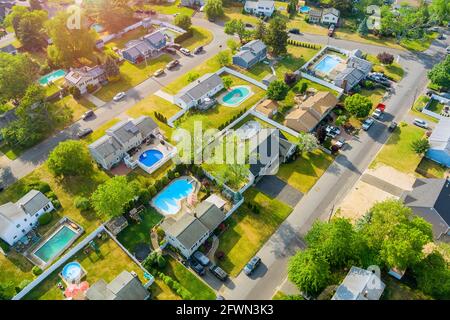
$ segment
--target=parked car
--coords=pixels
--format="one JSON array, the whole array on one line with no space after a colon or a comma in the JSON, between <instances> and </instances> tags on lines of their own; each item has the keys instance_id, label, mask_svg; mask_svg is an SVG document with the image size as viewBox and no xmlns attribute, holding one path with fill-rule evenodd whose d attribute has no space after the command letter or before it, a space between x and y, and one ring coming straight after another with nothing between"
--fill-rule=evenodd
<instances>
[{"instance_id":1,"label":"parked car","mask_svg":"<svg viewBox=\"0 0 450 320\"><path fill-rule=\"evenodd\" d=\"M190 56L191 54L190 50L186 48L180 48L180 50L179 48L180 52L187 56Z\"/></svg>"},{"instance_id":2,"label":"parked car","mask_svg":"<svg viewBox=\"0 0 450 320\"><path fill-rule=\"evenodd\" d=\"M446 36L442 33L440 33L437 38L439 40L445 40L446 38Z\"/></svg>"},{"instance_id":3,"label":"parked car","mask_svg":"<svg viewBox=\"0 0 450 320\"><path fill-rule=\"evenodd\" d=\"M449 45L446 49L446 53L449 54L450 54L450 47Z\"/></svg>"},{"instance_id":4,"label":"parked car","mask_svg":"<svg viewBox=\"0 0 450 320\"><path fill-rule=\"evenodd\" d=\"M391 132L393 132L396 128L398 124L396 122L392 121L388 127L388 130Z\"/></svg>"},{"instance_id":5,"label":"parked car","mask_svg":"<svg viewBox=\"0 0 450 320\"><path fill-rule=\"evenodd\" d=\"M196 251L193 255L194 259L198 261L202 266L208 266L210 262L210 261L202 252L198 251Z\"/></svg>"},{"instance_id":6,"label":"parked car","mask_svg":"<svg viewBox=\"0 0 450 320\"><path fill-rule=\"evenodd\" d=\"M163 74L164 74L165 70L164 72L164 69L159 69L155 71L153 75L155 77L157 77Z\"/></svg>"},{"instance_id":7,"label":"parked car","mask_svg":"<svg viewBox=\"0 0 450 320\"><path fill-rule=\"evenodd\" d=\"M172 47L167 47L163 50L166 52L170 54L176 54L176 49Z\"/></svg>"},{"instance_id":8,"label":"parked car","mask_svg":"<svg viewBox=\"0 0 450 320\"><path fill-rule=\"evenodd\" d=\"M372 117L376 119L381 119L383 115L383 111L382 110L377 108L377 110L376 108L372 114Z\"/></svg>"},{"instance_id":9,"label":"parked car","mask_svg":"<svg viewBox=\"0 0 450 320\"><path fill-rule=\"evenodd\" d=\"M87 111L83 114L81 118L83 119L81 120L86 120L91 117L94 116L94 112L93 110L89 110Z\"/></svg>"},{"instance_id":10,"label":"parked car","mask_svg":"<svg viewBox=\"0 0 450 320\"><path fill-rule=\"evenodd\" d=\"M191 259L189 263L190 267L198 274L201 276L203 276L205 273L205 268L199 263L194 259Z\"/></svg>"},{"instance_id":11,"label":"parked car","mask_svg":"<svg viewBox=\"0 0 450 320\"><path fill-rule=\"evenodd\" d=\"M199 54L204 51L204 47L202 46L198 46L200 47L195 48L193 52L195 54Z\"/></svg>"},{"instance_id":12,"label":"parked car","mask_svg":"<svg viewBox=\"0 0 450 320\"><path fill-rule=\"evenodd\" d=\"M366 119L365 119L362 125L362 129L366 131L368 131L371 126L372 126L375 121L376 120L372 118L368 118Z\"/></svg>"},{"instance_id":13,"label":"parked car","mask_svg":"<svg viewBox=\"0 0 450 320\"><path fill-rule=\"evenodd\" d=\"M218 279L222 281L226 281L228 278L228 274L222 269L218 266L212 263L209 269L213 275L217 277Z\"/></svg>"},{"instance_id":14,"label":"parked car","mask_svg":"<svg viewBox=\"0 0 450 320\"><path fill-rule=\"evenodd\" d=\"M413 124L419 127L426 129L428 129L428 123L425 121L421 119L416 118L415 120L414 118Z\"/></svg>"},{"instance_id":15,"label":"parked car","mask_svg":"<svg viewBox=\"0 0 450 320\"><path fill-rule=\"evenodd\" d=\"M246 275L250 275L258 266L261 262L261 258L260 258L257 256L255 256L246 264L243 270Z\"/></svg>"},{"instance_id":16,"label":"parked car","mask_svg":"<svg viewBox=\"0 0 450 320\"><path fill-rule=\"evenodd\" d=\"M253 25L249 23L245 23L245 27L249 28L253 28Z\"/></svg>"},{"instance_id":17,"label":"parked car","mask_svg":"<svg viewBox=\"0 0 450 320\"><path fill-rule=\"evenodd\" d=\"M340 149L344 148L343 147L346 143L345 139L343 138L341 138L337 140L334 144L334 145Z\"/></svg>"},{"instance_id":18,"label":"parked car","mask_svg":"<svg viewBox=\"0 0 450 320\"><path fill-rule=\"evenodd\" d=\"M80 139L81 139L87 136L93 132L94 131L90 128L84 128L86 129L82 129L81 131L77 133L77 137Z\"/></svg>"},{"instance_id":19,"label":"parked car","mask_svg":"<svg viewBox=\"0 0 450 320\"><path fill-rule=\"evenodd\" d=\"M180 44L174 43L170 45L170 47L175 49L178 50L182 48L182 46Z\"/></svg>"},{"instance_id":20,"label":"parked car","mask_svg":"<svg viewBox=\"0 0 450 320\"><path fill-rule=\"evenodd\" d=\"M166 67L169 71L170 70L174 68L180 64L178 60L174 60L170 62L169 62Z\"/></svg>"},{"instance_id":21,"label":"parked car","mask_svg":"<svg viewBox=\"0 0 450 320\"><path fill-rule=\"evenodd\" d=\"M289 33L296 34L300 34L300 30L297 28L292 28L294 29L290 29L289 32Z\"/></svg>"},{"instance_id":22,"label":"parked car","mask_svg":"<svg viewBox=\"0 0 450 320\"><path fill-rule=\"evenodd\" d=\"M225 300L225 298L221 295L217 295L216 300Z\"/></svg>"},{"instance_id":23,"label":"parked car","mask_svg":"<svg viewBox=\"0 0 450 320\"><path fill-rule=\"evenodd\" d=\"M119 101L124 98L125 98L126 94L125 92L120 92L114 96L113 99L113 100L117 102L118 101Z\"/></svg>"},{"instance_id":24,"label":"parked car","mask_svg":"<svg viewBox=\"0 0 450 320\"><path fill-rule=\"evenodd\" d=\"M334 138L341 133L340 129L337 127L330 125L328 125L325 129L327 136L331 136L329 137Z\"/></svg>"},{"instance_id":25,"label":"parked car","mask_svg":"<svg viewBox=\"0 0 450 320\"><path fill-rule=\"evenodd\" d=\"M335 29L335 25L333 24L332 23L329 27L328 32L328 36L331 37L333 36Z\"/></svg>"}]
</instances>

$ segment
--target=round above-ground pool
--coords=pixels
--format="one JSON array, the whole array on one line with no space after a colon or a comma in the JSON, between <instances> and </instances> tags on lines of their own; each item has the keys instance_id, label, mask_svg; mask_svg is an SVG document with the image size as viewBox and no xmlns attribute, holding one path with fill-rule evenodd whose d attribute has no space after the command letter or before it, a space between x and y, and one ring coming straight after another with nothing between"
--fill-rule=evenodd
<instances>
[{"instance_id":1,"label":"round above-ground pool","mask_svg":"<svg viewBox=\"0 0 450 320\"><path fill-rule=\"evenodd\" d=\"M139 157L139 162L146 166L147 167L151 167L156 163L162 159L164 155L161 151L155 149L151 149L143 152Z\"/></svg>"},{"instance_id":2,"label":"round above-ground pool","mask_svg":"<svg viewBox=\"0 0 450 320\"><path fill-rule=\"evenodd\" d=\"M61 272L61 275L67 283L72 283L80 279L83 273L83 270L81 266L78 262L70 262L64 266Z\"/></svg>"},{"instance_id":3,"label":"round above-ground pool","mask_svg":"<svg viewBox=\"0 0 450 320\"><path fill-rule=\"evenodd\" d=\"M247 86L238 86L231 88L229 92L226 93L219 98L219 103L226 106L237 106L241 103L251 95L251 89Z\"/></svg>"},{"instance_id":4,"label":"round above-ground pool","mask_svg":"<svg viewBox=\"0 0 450 320\"><path fill-rule=\"evenodd\" d=\"M177 213L181 208L180 201L183 199L188 197L194 190L194 180L187 178L181 178L172 182L162 191L158 195L154 197L152 201L152 205L164 214L167 215L172 215Z\"/></svg>"},{"instance_id":5,"label":"round above-ground pool","mask_svg":"<svg viewBox=\"0 0 450 320\"><path fill-rule=\"evenodd\" d=\"M299 8L299 11L302 13L307 13L312 9L308 6L303 6Z\"/></svg>"}]
</instances>

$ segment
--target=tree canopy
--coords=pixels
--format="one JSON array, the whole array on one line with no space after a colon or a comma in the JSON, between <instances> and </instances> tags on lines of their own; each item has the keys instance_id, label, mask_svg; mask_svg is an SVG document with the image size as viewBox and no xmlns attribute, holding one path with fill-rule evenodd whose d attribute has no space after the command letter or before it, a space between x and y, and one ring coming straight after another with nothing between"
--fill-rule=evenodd
<instances>
[{"instance_id":1,"label":"tree canopy","mask_svg":"<svg viewBox=\"0 0 450 320\"><path fill-rule=\"evenodd\" d=\"M445 59L441 62L435 65L434 66L428 73L428 77L432 83L441 87L446 88L450 88L450 55L447 55Z\"/></svg>"},{"instance_id":2,"label":"tree canopy","mask_svg":"<svg viewBox=\"0 0 450 320\"><path fill-rule=\"evenodd\" d=\"M272 53L275 55L281 55L287 53L287 43L289 36L287 32L287 27L286 23L283 19L279 17L275 17L270 21L269 25L265 39L267 45L269 45L272 49Z\"/></svg>"},{"instance_id":3,"label":"tree canopy","mask_svg":"<svg viewBox=\"0 0 450 320\"><path fill-rule=\"evenodd\" d=\"M215 20L215 19L223 16L224 14L223 5L222 0L207 0L204 7L204 11L206 15L209 20Z\"/></svg>"},{"instance_id":4,"label":"tree canopy","mask_svg":"<svg viewBox=\"0 0 450 320\"><path fill-rule=\"evenodd\" d=\"M133 11L126 0L99 0L95 2L95 11L98 16L99 22L104 26L106 30L110 31L111 33L115 33L130 25L134 22L133 15Z\"/></svg>"},{"instance_id":5,"label":"tree canopy","mask_svg":"<svg viewBox=\"0 0 450 320\"><path fill-rule=\"evenodd\" d=\"M345 99L344 104L345 108L347 109L349 113L359 118L362 118L367 116L370 112L372 107L372 103L370 99L367 97L363 96L360 94L356 93L356 94L349 96Z\"/></svg>"},{"instance_id":6,"label":"tree canopy","mask_svg":"<svg viewBox=\"0 0 450 320\"><path fill-rule=\"evenodd\" d=\"M279 101L283 100L286 96L289 90L289 88L284 82L284 81L279 80L275 80L269 84L267 91L267 94L268 98L274 100Z\"/></svg>"},{"instance_id":7,"label":"tree canopy","mask_svg":"<svg viewBox=\"0 0 450 320\"><path fill-rule=\"evenodd\" d=\"M185 14L181 14L177 16L176 16L174 20L175 25L185 30L189 30L190 29L192 24L191 17Z\"/></svg>"},{"instance_id":8,"label":"tree canopy","mask_svg":"<svg viewBox=\"0 0 450 320\"><path fill-rule=\"evenodd\" d=\"M251 32L245 28L245 23L240 19L233 19L225 23L224 28L224 32L227 34L232 35L237 34L241 43L251 35Z\"/></svg>"},{"instance_id":9,"label":"tree canopy","mask_svg":"<svg viewBox=\"0 0 450 320\"><path fill-rule=\"evenodd\" d=\"M85 175L91 172L93 167L90 155L85 146L81 141L69 140L60 143L53 149L48 158L47 163L49 170L56 176L70 176Z\"/></svg>"}]
</instances>

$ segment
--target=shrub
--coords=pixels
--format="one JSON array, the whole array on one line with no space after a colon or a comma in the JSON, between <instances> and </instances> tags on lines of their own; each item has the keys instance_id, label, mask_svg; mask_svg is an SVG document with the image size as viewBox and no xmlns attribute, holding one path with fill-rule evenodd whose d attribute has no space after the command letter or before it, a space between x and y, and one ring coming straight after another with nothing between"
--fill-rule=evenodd
<instances>
[{"instance_id":1,"label":"shrub","mask_svg":"<svg viewBox=\"0 0 450 320\"><path fill-rule=\"evenodd\" d=\"M18 293L23 290L26 286L31 283L31 280L27 279L23 280L22 280L19 285L15 287L16 294L17 293Z\"/></svg>"},{"instance_id":2,"label":"shrub","mask_svg":"<svg viewBox=\"0 0 450 320\"><path fill-rule=\"evenodd\" d=\"M90 207L90 202L88 198L80 196L76 196L74 200L74 204L76 208L82 210L80 211L85 211L89 209Z\"/></svg>"},{"instance_id":3,"label":"shrub","mask_svg":"<svg viewBox=\"0 0 450 320\"><path fill-rule=\"evenodd\" d=\"M297 80L297 78L296 74L292 73L285 73L284 80L285 83L289 86L290 86L294 85Z\"/></svg>"},{"instance_id":4,"label":"shrub","mask_svg":"<svg viewBox=\"0 0 450 320\"><path fill-rule=\"evenodd\" d=\"M89 84L87 87L87 91L90 93L92 93L96 90L96 86L92 84Z\"/></svg>"},{"instance_id":5,"label":"shrub","mask_svg":"<svg viewBox=\"0 0 450 320\"><path fill-rule=\"evenodd\" d=\"M52 214L51 212L47 212L38 217L38 221L40 225L47 225L52 219Z\"/></svg>"},{"instance_id":6,"label":"shrub","mask_svg":"<svg viewBox=\"0 0 450 320\"><path fill-rule=\"evenodd\" d=\"M43 273L42 269L37 266L34 266L32 269L32 273L36 276L38 276Z\"/></svg>"},{"instance_id":7,"label":"shrub","mask_svg":"<svg viewBox=\"0 0 450 320\"><path fill-rule=\"evenodd\" d=\"M394 61L394 57L393 55L386 52L382 52L377 55L377 59L383 64L388 65L392 64Z\"/></svg>"},{"instance_id":8,"label":"shrub","mask_svg":"<svg viewBox=\"0 0 450 320\"><path fill-rule=\"evenodd\" d=\"M180 177L180 173L179 172L175 172L174 177L176 178Z\"/></svg>"},{"instance_id":9,"label":"shrub","mask_svg":"<svg viewBox=\"0 0 450 320\"><path fill-rule=\"evenodd\" d=\"M59 200L53 200L52 203L55 209L57 209L61 208L61 204Z\"/></svg>"},{"instance_id":10,"label":"shrub","mask_svg":"<svg viewBox=\"0 0 450 320\"><path fill-rule=\"evenodd\" d=\"M300 88L300 93L303 94L305 93L308 87L308 84L305 82L303 82Z\"/></svg>"},{"instance_id":11,"label":"shrub","mask_svg":"<svg viewBox=\"0 0 450 320\"><path fill-rule=\"evenodd\" d=\"M5 253L9 252L10 248L10 247L4 240L0 239L0 247L3 251Z\"/></svg>"},{"instance_id":12,"label":"shrub","mask_svg":"<svg viewBox=\"0 0 450 320\"><path fill-rule=\"evenodd\" d=\"M81 93L79 89L76 87L72 86L69 88L69 92L73 97L73 98L77 100L81 98Z\"/></svg>"},{"instance_id":13,"label":"shrub","mask_svg":"<svg viewBox=\"0 0 450 320\"><path fill-rule=\"evenodd\" d=\"M37 181L39 182L34 182L27 185L24 190L26 192L28 192L34 189L35 190L37 190L45 194L49 193L51 190L51 189L48 183L41 181Z\"/></svg>"},{"instance_id":14,"label":"shrub","mask_svg":"<svg viewBox=\"0 0 450 320\"><path fill-rule=\"evenodd\" d=\"M152 197L155 195L156 195L157 191L154 185L153 185L149 187L149 192Z\"/></svg>"},{"instance_id":15,"label":"shrub","mask_svg":"<svg viewBox=\"0 0 450 320\"><path fill-rule=\"evenodd\" d=\"M167 262L163 255L159 255L156 260L159 268L162 269L166 267L167 263Z\"/></svg>"},{"instance_id":16,"label":"shrub","mask_svg":"<svg viewBox=\"0 0 450 320\"><path fill-rule=\"evenodd\" d=\"M46 195L49 199L54 200L58 199L57 198L56 194L52 191L50 191L46 193Z\"/></svg>"}]
</instances>

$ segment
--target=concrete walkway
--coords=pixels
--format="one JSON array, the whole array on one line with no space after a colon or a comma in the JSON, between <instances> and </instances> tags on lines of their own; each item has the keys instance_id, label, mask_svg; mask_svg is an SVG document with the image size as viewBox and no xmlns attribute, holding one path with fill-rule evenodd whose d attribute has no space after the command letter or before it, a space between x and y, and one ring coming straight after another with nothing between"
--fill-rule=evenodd
<instances>
[{"instance_id":1,"label":"concrete walkway","mask_svg":"<svg viewBox=\"0 0 450 320\"><path fill-rule=\"evenodd\" d=\"M85 95L85 98L92 103L98 108L99 108L105 105L106 103L104 101L89 93Z\"/></svg>"},{"instance_id":2,"label":"concrete walkway","mask_svg":"<svg viewBox=\"0 0 450 320\"><path fill-rule=\"evenodd\" d=\"M216 263L215 258L215 254L218 248L219 244L219 239L218 237L214 235L212 238L212 242L213 241L210 249L207 255L211 262Z\"/></svg>"},{"instance_id":3,"label":"concrete walkway","mask_svg":"<svg viewBox=\"0 0 450 320\"><path fill-rule=\"evenodd\" d=\"M169 102L170 103L174 104L174 96L162 90L159 90L154 93L154 94L159 97Z\"/></svg>"},{"instance_id":4,"label":"concrete walkway","mask_svg":"<svg viewBox=\"0 0 450 320\"><path fill-rule=\"evenodd\" d=\"M398 197L400 197L404 191L402 188L396 186L391 184L388 182L370 174L364 173L361 178L361 181L365 182L382 190Z\"/></svg>"}]
</instances>

